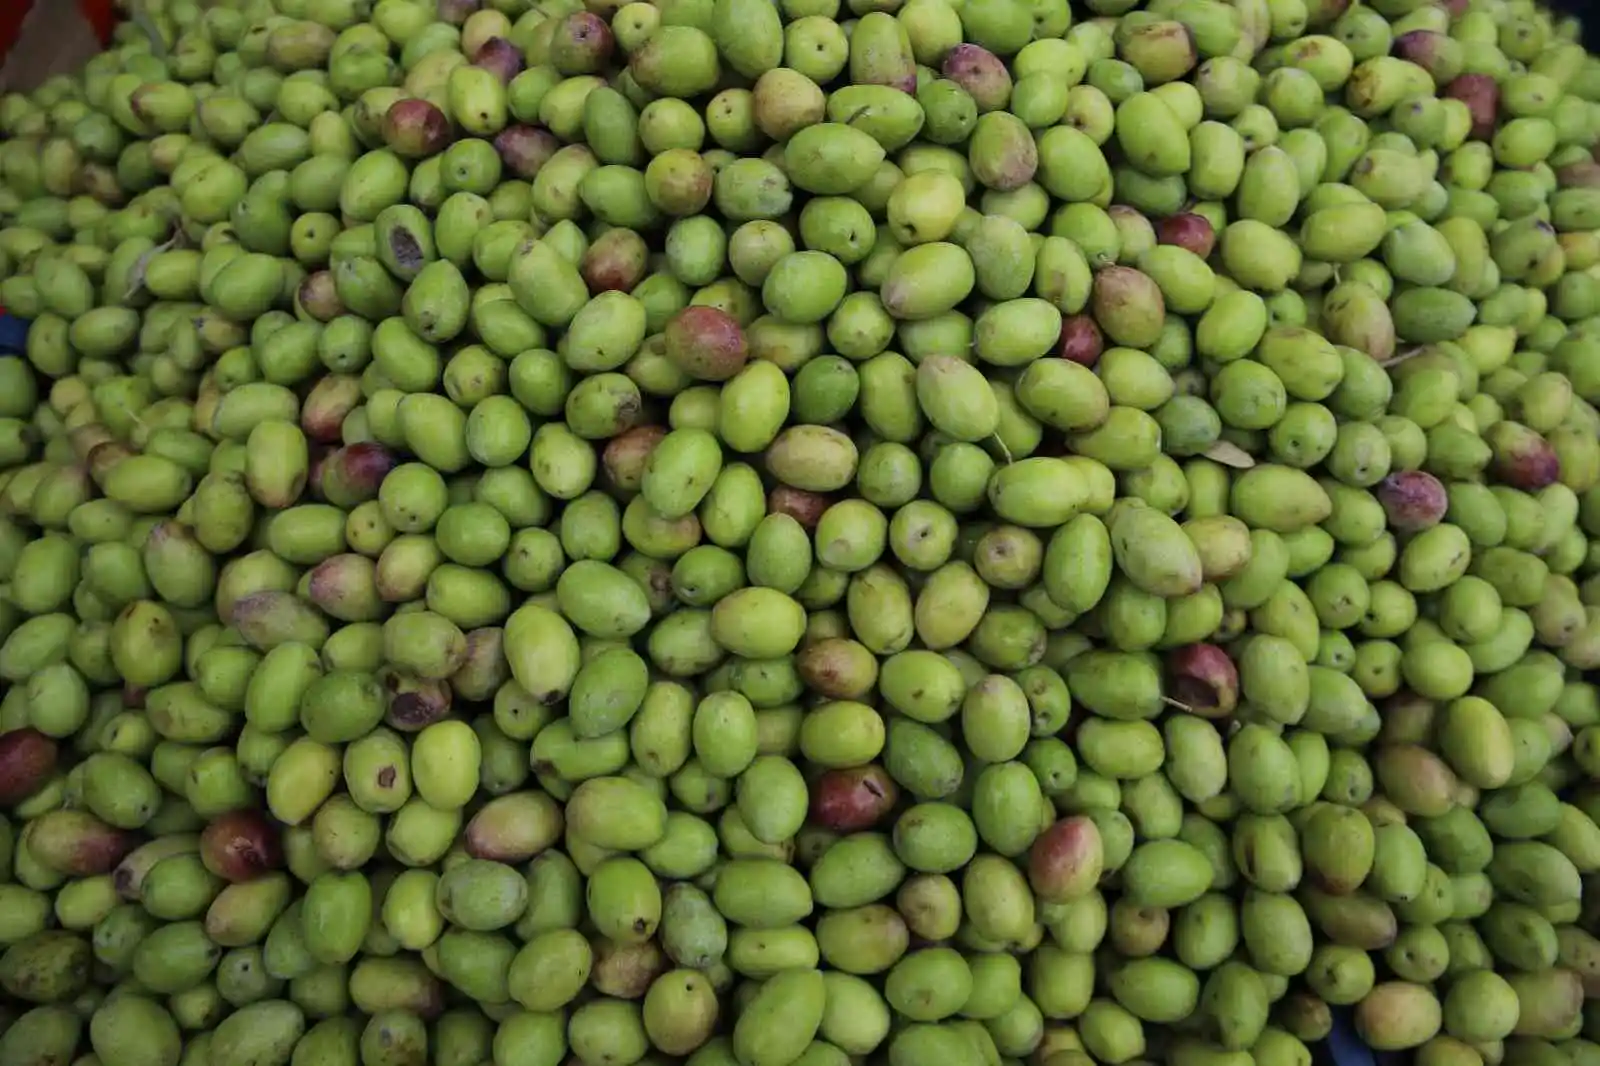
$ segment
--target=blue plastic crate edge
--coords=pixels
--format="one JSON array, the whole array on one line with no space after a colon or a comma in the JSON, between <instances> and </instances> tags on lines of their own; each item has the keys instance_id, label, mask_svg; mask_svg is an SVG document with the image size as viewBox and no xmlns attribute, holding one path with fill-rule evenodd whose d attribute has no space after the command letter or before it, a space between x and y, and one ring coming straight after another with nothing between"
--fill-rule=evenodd
<instances>
[{"instance_id":1,"label":"blue plastic crate edge","mask_svg":"<svg viewBox=\"0 0 1600 1066\"><path fill-rule=\"evenodd\" d=\"M0 352L19 355L25 353L29 324L28 320L0 312Z\"/></svg>"},{"instance_id":2,"label":"blue plastic crate edge","mask_svg":"<svg viewBox=\"0 0 1600 1066\"><path fill-rule=\"evenodd\" d=\"M1366 1045L1356 1031L1348 1009L1334 1008L1331 1027L1328 1037L1311 1046L1315 1066L1399 1066L1403 1060L1397 1053L1376 1053Z\"/></svg>"}]
</instances>

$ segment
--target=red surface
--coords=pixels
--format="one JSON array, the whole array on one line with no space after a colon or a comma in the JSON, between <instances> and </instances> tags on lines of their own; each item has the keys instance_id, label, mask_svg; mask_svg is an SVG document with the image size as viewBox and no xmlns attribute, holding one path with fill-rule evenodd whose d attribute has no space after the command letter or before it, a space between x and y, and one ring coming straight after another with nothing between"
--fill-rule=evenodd
<instances>
[{"instance_id":1,"label":"red surface","mask_svg":"<svg viewBox=\"0 0 1600 1066\"><path fill-rule=\"evenodd\" d=\"M33 0L0 0L0 58L10 51L19 34L21 25L32 6Z\"/></svg>"},{"instance_id":2,"label":"red surface","mask_svg":"<svg viewBox=\"0 0 1600 1066\"><path fill-rule=\"evenodd\" d=\"M85 18L91 25L102 44L109 44L117 18L113 0L78 0L78 6ZM20 0L25 4L30 0Z\"/></svg>"},{"instance_id":3,"label":"red surface","mask_svg":"<svg viewBox=\"0 0 1600 1066\"><path fill-rule=\"evenodd\" d=\"M0 0L0 60L8 53L16 42L23 22L34 4L34 0ZM117 18L113 0L76 0L77 6L103 44L109 43Z\"/></svg>"}]
</instances>

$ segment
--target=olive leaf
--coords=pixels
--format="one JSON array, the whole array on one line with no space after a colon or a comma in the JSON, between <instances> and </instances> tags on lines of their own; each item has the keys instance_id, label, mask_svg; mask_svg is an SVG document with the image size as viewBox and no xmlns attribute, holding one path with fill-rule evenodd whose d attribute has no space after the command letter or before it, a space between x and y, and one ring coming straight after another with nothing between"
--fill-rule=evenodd
<instances>
[{"instance_id":1,"label":"olive leaf","mask_svg":"<svg viewBox=\"0 0 1600 1066\"><path fill-rule=\"evenodd\" d=\"M127 288L122 298L123 302L131 300L145 290L145 279L150 261L155 255L179 246L182 241L182 229L176 231L167 240L148 249L137 258L129 272Z\"/></svg>"},{"instance_id":2,"label":"olive leaf","mask_svg":"<svg viewBox=\"0 0 1600 1066\"><path fill-rule=\"evenodd\" d=\"M1224 465L1238 469L1249 469L1256 465L1254 458L1236 444L1223 440L1217 440L1203 452L1204 456Z\"/></svg>"}]
</instances>

